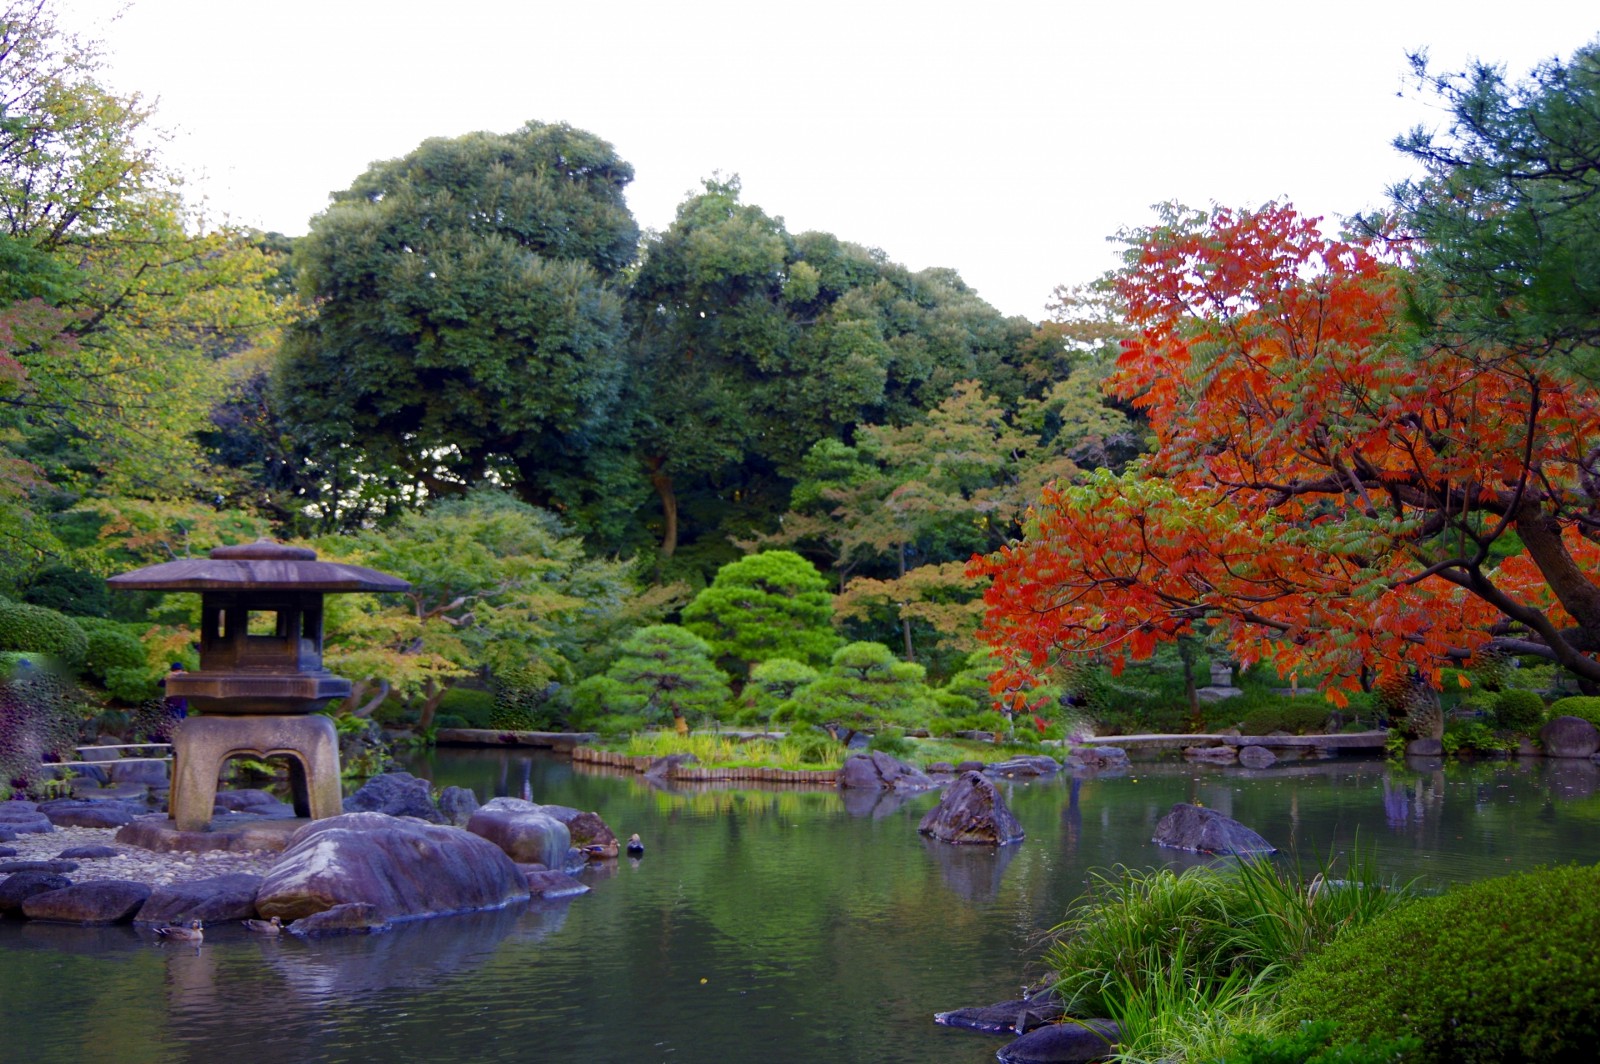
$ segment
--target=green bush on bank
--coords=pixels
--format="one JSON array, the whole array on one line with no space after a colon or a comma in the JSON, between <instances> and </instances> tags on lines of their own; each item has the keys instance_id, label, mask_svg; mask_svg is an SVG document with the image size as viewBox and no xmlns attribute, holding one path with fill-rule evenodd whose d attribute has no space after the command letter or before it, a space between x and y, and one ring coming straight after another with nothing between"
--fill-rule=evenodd
<instances>
[{"instance_id":1,"label":"green bush on bank","mask_svg":"<svg viewBox=\"0 0 1600 1064\"><path fill-rule=\"evenodd\" d=\"M1483 881L1435 898L1421 899L1330 945L1285 982L1278 1002L1288 1020L1332 1020L1346 1036L1381 1039L1413 1034L1423 1039L1418 1061L1472 1064L1592 1060L1600 1030L1600 884L1600 866L1551 869Z\"/></svg>"},{"instance_id":2,"label":"green bush on bank","mask_svg":"<svg viewBox=\"0 0 1600 1064\"><path fill-rule=\"evenodd\" d=\"M1534 691L1519 689L1511 689L1498 692L1491 705L1491 717L1494 727L1506 731L1521 733L1535 733L1546 720L1546 709L1542 698Z\"/></svg>"},{"instance_id":3,"label":"green bush on bank","mask_svg":"<svg viewBox=\"0 0 1600 1064\"><path fill-rule=\"evenodd\" d=\"M82 668L88 649L88 638L82 627L71 618L55 610L18 602L0 601L0 650L24 652L48 656L61 666L75 673Z\"/></svg>"},{"instance_id":4,"label":"green bush on bank","mask_svg":"<svg viewBox=\"0 0 1600 1064\"><path fill-rule=\"evenodd\" d=\"M1590 696L1570 696L1556 701L1549 708L1550 716L1569 716L1580 717L1600 727L1600 697Z\"/></svg>"}]
</instances>

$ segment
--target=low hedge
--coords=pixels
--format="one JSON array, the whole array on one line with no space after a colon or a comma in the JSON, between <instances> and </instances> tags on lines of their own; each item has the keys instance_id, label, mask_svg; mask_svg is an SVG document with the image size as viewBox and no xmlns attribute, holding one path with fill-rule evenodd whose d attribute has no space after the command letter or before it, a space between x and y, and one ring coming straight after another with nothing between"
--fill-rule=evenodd
<instances>
[{"instance_id":1,"label":"low hedge","mask_svg":"<svg viewBox=\"0 0 1600 1064\"><path fill-rule=\"evenodd\" d=\"M1535 691L1510 688L1497 694L1492 705L1492 720L1495 727L1508 731L1531 734L1537 731L1546 720L1546 709L1543 700Z\"/></svg>"},{"instance_id":2,"label":"low hedge","mask_svg":"<svg viewBox=\"0 0 1600 1064\"><path fill-rule=\"evenodd\" d=\"M1488 880L1407 905L1338 940L1312 958L1284 983L1278 1003L1286 1019L1293 1021L1331 1020L1344 1037L1389 1039L1414 1034L1424 1043L1416 1059L1425 1064L1592 1061L1600 1035L1600 892L1600 866L1570 866Z\"/></svg>"},{"instance_id":3,"label":"low hedge","mask_svg":"<svg viewBox=\"0 0 1600 1064\"><path fill-rule=\"evenodd\" d=\"M1600 727L1600 697L1590 696L1571 696L1557 700L1549 708L1550 716L1573 716L1585 719Z\"/></svg>"},{"instance_id":4,"label":"low hedge","mask_svg":"<svg viewBox=\"0 0 1600 1064\"><path fill-rule=\"evenodd\" d=\"M83 629L71 618L55 610L23 603L4 601L0 603L0 650L25 652L49 656L59 664L75 673L82 667L88 650L88 639Z\"/></svg>"}]
</instances>

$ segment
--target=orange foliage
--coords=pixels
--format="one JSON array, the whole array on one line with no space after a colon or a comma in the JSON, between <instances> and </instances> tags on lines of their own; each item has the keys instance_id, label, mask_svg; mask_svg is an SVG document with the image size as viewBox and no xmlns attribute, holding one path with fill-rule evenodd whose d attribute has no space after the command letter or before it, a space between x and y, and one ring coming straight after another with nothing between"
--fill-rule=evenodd
<instances>
[{"instance_id":1,"label":"orange foliage","mask_svg":"<svg viewBox=\"0 0 1600 1064\"><path fill-rule=\"evenodd\" d=\"M1464 347L1417 349L1403 329L1403 264L1372 242L1329 239L1290 207L1273 203L1258 211L1171 216L1133 249L1116 288L1138 333L1125 347L1107 390L1147 411L1158 447L1138 470L1044 491L1022 541L970 562L970 575L990 576L984 637L1007 662L993 681L997 696L1017 689L1057 651L1110 654L1113 664L1149 656L1158 642L1191 632L1212 632L1243 662L1268 661L1282 673L1325 674L1333 701L1365 671L1374 681L1415 671L1437 682L1440 667L1499 637L1600 679L1600 592L1591 580L1600 552L1581 532L1598 526L1595 502L1582 487L1600 412L1594 389L1577 385L1537 359Z\"/></svg>"}]
</instances>

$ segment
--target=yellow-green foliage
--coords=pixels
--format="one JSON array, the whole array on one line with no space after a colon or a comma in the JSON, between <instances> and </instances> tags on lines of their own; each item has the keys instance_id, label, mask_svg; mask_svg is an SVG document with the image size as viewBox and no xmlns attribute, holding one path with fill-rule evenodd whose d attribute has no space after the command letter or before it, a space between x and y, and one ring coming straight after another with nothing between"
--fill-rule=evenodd
<instances>
[{"instance_id":1,"label":"yellow-green foliage","mask_svg":"<svg viewBox=\"0 0 1600 1064\"><path fill-rule=\"evenodd\" d=\"M1558 700L1549 707L1550 716L1573 716L1583 718L1600 727L1600 697L1586 696L1573 696Z\"/></svg>"},{"instance_id":2,"label":"yellow-green foliage","mask_svg":"<svg viewBox=\"0 0 1600 1064\"><path fill-rule=\"evenodd\" d=\"M1415 902L1336 942L1286 981L1279 1001L1289 1021L1330 1019L1347 1038L1391 1038L1413 1033L1425 1043L1419 1060L1441 1064L1488 1064L1593 1060L1600 1029L1600 866L1555 868L1490 880Z\"/></svg>"}]
</instances>

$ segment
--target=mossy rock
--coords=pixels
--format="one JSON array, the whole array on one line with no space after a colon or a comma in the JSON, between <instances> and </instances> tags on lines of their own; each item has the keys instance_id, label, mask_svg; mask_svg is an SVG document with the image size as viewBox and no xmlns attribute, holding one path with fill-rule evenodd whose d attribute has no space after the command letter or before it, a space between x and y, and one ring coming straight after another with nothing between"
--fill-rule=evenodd
<instances>
[{"instance_id":1,"label":"mossy rock","mask_svg":"<svg viewBox=\"0 0 1600 1064\"><path fill-rule=\"evenodd\" d=\"M1409 904L1334 942L1286 981L1278 1002L1288 1021L1332 1020L1346 1038L1394 1038L1413 1033L1424 1041L1419 1062L1489 1064L1593 1061L1600 1031L1600 866L1573 866L1489 880Z\"/></svg>"}]
</instances>

